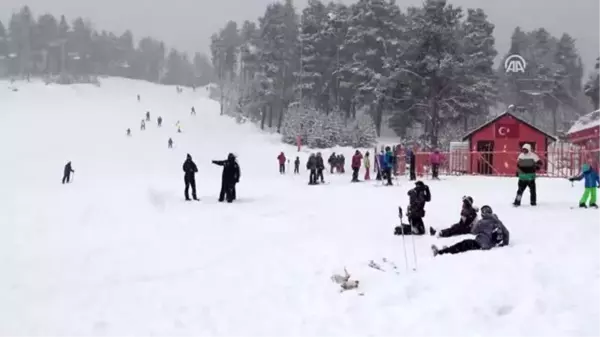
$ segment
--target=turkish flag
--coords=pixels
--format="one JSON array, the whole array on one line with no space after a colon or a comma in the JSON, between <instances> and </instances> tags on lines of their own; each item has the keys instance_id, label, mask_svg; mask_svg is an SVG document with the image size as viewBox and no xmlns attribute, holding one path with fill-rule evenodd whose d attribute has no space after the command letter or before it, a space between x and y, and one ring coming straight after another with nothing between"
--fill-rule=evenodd
<instances>
[{"instance_id":1,"label":"turkish flag","mask_svg":"<svg viewBox=\"0 0 600 337\"><path fill-rule=\"evenodd\" d=\"M496 130L495 128L496 137L501 138L519 138L519 124L496 124Z\"/></svg>"}]
</instances>

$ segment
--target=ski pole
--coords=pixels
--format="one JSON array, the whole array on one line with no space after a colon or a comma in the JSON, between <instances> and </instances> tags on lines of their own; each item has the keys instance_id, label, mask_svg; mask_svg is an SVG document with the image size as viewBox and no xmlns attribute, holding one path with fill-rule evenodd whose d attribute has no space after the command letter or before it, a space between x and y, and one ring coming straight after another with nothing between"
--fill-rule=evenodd
<instances>
[{"instance_id":1,"label":"ski pole","mask_svg":"<svg viewBox=\"0 0 600 337\"><path fill-rule=\"evenodd\" d=\"M408 273L409 268L408 264L408 260L406 248L404 231L404 227L402 223L402 209L403 208L399 207L399 211L400 225L402 236L402 242L404 254L405 263L405 267Z\"/></svg>"},{"instance_id":2,"label":"ski pole","mask_svg":"<svg viewBox=\"0 0 600 337\"><path fill-rule=\"evenodd\" d=\"M411 236L413 248L414 266L413 271L416 271L417 269L417 261L416 248L414 236L414 233L410 233L412 234ZM411 221L409 217L409 223L412 231L413 228L412 221L412 219Z\"/></svg>"}]
</instances>

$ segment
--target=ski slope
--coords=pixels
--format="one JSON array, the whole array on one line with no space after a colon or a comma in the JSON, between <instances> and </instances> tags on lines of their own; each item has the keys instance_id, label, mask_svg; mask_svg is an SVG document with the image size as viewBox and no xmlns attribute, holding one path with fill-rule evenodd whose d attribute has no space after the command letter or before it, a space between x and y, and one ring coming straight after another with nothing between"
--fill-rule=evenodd
<instances>
[{"instance_id":1,"label":"ski slope","mask_svg":"<svg viewBox=\"0 0 600 337\"><path fill-rule=\"evenodd\" d=\"M462 195L471 195L477 205L490 204L511 232L511 246L489 251L432 257L430 245L449 245L463 238L439 239L430 236L413 238L419 267L413 272L412 239L406 241L410 267L406 271L401 237L392 236L399 205L406 206L410 182L400 179L400 186L375 188L376 183L350 184L350 175L325 175L330 185L310 186L304 166L307 153L301 152L301 176L278 175L276 157L281 150L292 160L296 149L281 144L277 136L259 132L253 125L237 125L231 118L219 116L219 104L208 99L202 89L177 94L175 88L130 80L105 78L100 88L89 85L64 86L17 82L18 91L10 91L8 82L0 82L0 267L0 335L23 336L51 335L58 336L188 335L235 336L414 336L599 335L600 219L597 210L574 210L584 186L557 179L538 179L539 207L528 207L528 193L521 208L511 207L517 183L514 178L451 177L429 183L433 199L426 207L425 224L443 229L458 220ZM209 161L224 158L230 152L237 153L242 170L236 203L217 203L222 169ZM189 152L198 166L197 185L200 202L184 203L182 164ZM342 293L329 277L345 268L361 283L359 289ZM73 184L60 184L64 164L71 160L76 171ZM153 118L144 131L138 129L147 109ZM382 264L386 273L367 267L370 259ZM396 271L380 261L385 257L399 266ZM156 128L155 118L161 114L164 127ZM183 133L177 134L174 125L179 119ZM174 149L166 148L169 136L174 139ZM344 149L348 164L354 150ZM193 105L198 115L189 116ZM133 136L124 135L129 126Z\"/></svg>"}]
</instances>

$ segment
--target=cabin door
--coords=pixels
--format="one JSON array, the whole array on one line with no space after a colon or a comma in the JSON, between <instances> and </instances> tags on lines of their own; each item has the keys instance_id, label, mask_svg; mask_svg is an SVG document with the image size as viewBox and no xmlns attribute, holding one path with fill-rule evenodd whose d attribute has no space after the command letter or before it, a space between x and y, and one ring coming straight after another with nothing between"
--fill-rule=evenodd
<instances>
[{"instance_id":1,"label":"cabin door","mask_svg":"<svg viewBox=\"0 0 600 337\"><path fill-rule=\"evenodd\" d=\"M487 175L493 175L493 161L494 141L477 141L477 151L479 154L479 158L478 162L477 169L478 174Z\"/></svg>"}]
</instances>

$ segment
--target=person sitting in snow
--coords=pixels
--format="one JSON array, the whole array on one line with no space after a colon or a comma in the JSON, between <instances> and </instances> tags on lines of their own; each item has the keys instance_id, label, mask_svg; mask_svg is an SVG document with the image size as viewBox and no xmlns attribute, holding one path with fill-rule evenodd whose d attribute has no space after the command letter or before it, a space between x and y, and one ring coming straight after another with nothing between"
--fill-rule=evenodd
<instances>
[{"instance_id":1,"label":"person sitting in snow","mask_svg":"<svg viewBox=\"0 0 600 337\"><path fill-rule=\"evenodd\" d=\"M600 188L600 178L598 172L594 169L588 164L583 164L582 166L581 173L568 179L572 182L575 181L579 181L584 179L584 192L579 202L579 207L583 208L587 208L586 203L589 197L589 207L598 208L598 205L596 204L597 196L597 188Z\"/></svg>"},{"instance_id":2,"label":"person sitting in snow","mask_svg":"<svg viewBox=\"0 0 600 337\"><path fill-rule=\"evenodd\" d=\"M473 198L469 196L463 196L462 201L462 207L460 215L461 215L459 222L446 229L440 230L437 234L440 237L448 237L461 235L468 234L472 231L472 227L475 222L476 224L478 213L478 208L473 205ZM434 228L430 227L430 235L436 235L436 232Z\"/></svg>"},{"instance_id":3,"label":"person sitting in snow","mask_svg":"<svg viewBox=\"0 0 600 337\"><path fill-rule=\"evenodd\" d=\"M407 211L407 217L409 221L411 233L408 234L420 235L425 234L425 226L423 220L425 213L424 209L426 202L431 201L431 194L428 186L421 181L417 181L414 188L408 191L409 201L409 205ZM407 235L406 228L396 227L395 230L395 235Z\"/></svg>"},{"instance_id":4,"label":"person sitting in snow","mask_svg":"<svg viewBox=\"0 0 600 337\"><path fill-rule=\"evenodd\" d=\"M510 233L504 225L499 219L490 206L486 205L481 208L481 219L474 224L471 234L475 235L475 239L467 239L459 242L449 247L444 247L440 250L433 244L431 248L434 256L445 254L455 254L473 250L488 250L497 247L505 246L509 244Z\"/></svg>"}]
</instances>

